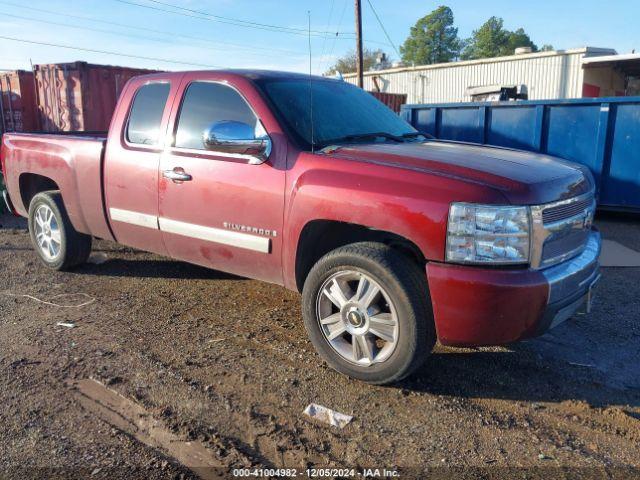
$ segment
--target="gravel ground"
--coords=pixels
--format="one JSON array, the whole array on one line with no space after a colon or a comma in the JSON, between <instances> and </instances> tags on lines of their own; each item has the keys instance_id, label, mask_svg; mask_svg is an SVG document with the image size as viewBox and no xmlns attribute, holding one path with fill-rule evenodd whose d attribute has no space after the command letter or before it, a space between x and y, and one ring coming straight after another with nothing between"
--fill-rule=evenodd
<instances>
[{"instance_id":1,"label":"gravel ground","mask_svg":"<svg viewBox=\"0 0 640 480\"><path fill-rule=\"evenodd\" d=\"M140 440L140 429L103 418L79 396L76 383L92 377L143 409L148 422L189 446L201 444L229 475L234 467L292 468L305 477L307 467L354 468L396 469L403 477L511 478L518 475L528 478L640 478L640 268L605 269L593 314L572 319L543 337L506 348L458 349L437 347L428 364L415 376L395 387L375 387L353 381L330 370L319 359L305 335L300 316L299 295L274 285L240 278L98 241L93 251L108 258L104 264L87 264L70 273L50 272L40 265L33 253L23 223L6 216L0 220L0 373L0 478L23 479L50 476L85 478L191 478L196 475L177 460L161 441L153 445ZM596 221L605 236L640 251L640 221L634 217L607 217ZM308 421L301 412L312 401L355 417L343 430ZM96 298L93 303L77 308L55 308L19 294L61 304L77 304Z\"/></svg>"}]
</instances>

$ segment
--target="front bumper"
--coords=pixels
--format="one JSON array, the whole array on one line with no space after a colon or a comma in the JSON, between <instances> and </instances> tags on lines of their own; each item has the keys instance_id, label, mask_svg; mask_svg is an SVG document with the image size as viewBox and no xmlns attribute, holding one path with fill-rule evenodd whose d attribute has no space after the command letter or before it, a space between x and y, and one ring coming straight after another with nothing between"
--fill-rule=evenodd
<instances>
[{"instance_id":1,"label":"front bumper","mask_svg":"<svg viewBox=\"0 0 640 480\"><path fill-rule=\"evenodd\" d=\"M427 273L437 333L440 342L445 345L473 346L505 344L539 335L571 317L584 303L592 285L599 279L599 257L601 245L600 233L594 230L590 234L587 246L581 254L563 263L541 270L508 270L466 266L432 262L427 264Z\"/></svg>"}]
</instances>

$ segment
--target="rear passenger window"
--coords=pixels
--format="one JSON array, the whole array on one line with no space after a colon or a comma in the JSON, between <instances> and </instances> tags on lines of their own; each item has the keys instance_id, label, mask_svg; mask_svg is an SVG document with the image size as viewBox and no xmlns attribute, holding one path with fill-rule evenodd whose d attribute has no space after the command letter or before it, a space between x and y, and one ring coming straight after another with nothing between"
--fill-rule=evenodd
<instances>
[{"instance_id":1,"label":"rear passenger window","mask_svg":"<svg viewBox=\"0 0 640 480\"><path fill-rule=\"evenodd\" d=\"M222 121L235 121L247 124L256 129L257 119L250 107L237 91L230 87L222 84L207 82L193 82L187 89L183 100L177 127L175 147L204 150L203 134L212 124Z\"/></svg>"},{"instance_id":2,"label":"rear passenger window","mask_svg":"<svg viewBox=\"0 0 640 480\"><path fill-rule=\"evenodd\" d=\"M126 134L127 141L135 144L154 145L158 144L160 137L160 129L162 117L169 93L170 87L169 83L150 83L139 88L135 96L131 109Z\"/></svg>"}]
</instances>

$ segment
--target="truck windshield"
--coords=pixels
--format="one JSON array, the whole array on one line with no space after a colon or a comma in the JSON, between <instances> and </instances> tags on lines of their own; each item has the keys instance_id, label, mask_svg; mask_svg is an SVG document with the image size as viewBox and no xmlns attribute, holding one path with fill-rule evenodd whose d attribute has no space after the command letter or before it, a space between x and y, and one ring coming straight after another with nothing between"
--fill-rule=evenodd
<instances>
[{"instance_id":1,"label":"truck windshield","mask_svg":"<svg viewBox=\"0 0 640 480\"><path fill-rule=\"evenodd\" d=\"M409 141L420 136L415 129L370 94L355 86L343 81L314 78L310 85L309 79L266 79L256 82L270 101L279 118L305 148L310 149L313 137L314 146L318 148L337 143L364 141ZM311 130L311 97L313 97L313 136Z\"/></svg>"}]
</instances>

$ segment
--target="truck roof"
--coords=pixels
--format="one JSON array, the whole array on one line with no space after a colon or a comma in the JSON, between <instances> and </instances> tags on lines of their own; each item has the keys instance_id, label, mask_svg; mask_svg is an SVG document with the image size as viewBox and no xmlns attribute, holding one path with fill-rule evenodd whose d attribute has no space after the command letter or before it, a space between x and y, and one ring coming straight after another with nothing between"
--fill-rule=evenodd
<instances>
[{"instance_id":1,"label":"truck roof","mask_svg":"<svg viewBox=\"0 0 640 480\"><path fill-rule=\"evenodd\" d=\"M249 69L214 69L212 70L204 70L184 71L172 72L154 73L147 75L142 75L142 77L157 77L168 78L176 76L180 76L186 73L192 74L196 74L200 73L205 74L217 73L223 75L242 77L252 80L306 80L310 78L314 80L321 80L340 81L333 78L307 74L303 73L271 70Z\"/></svg>"}]
</instances>

